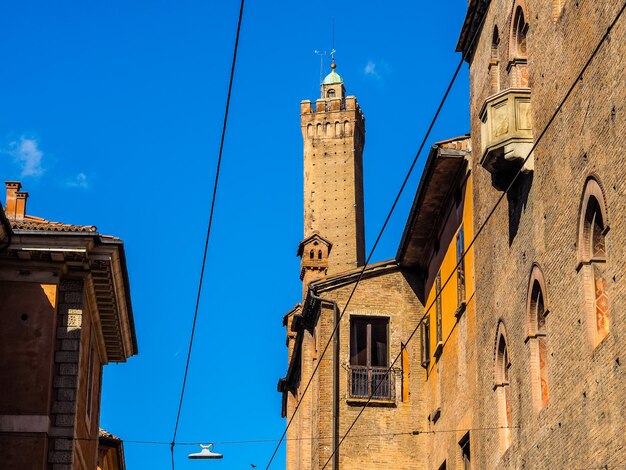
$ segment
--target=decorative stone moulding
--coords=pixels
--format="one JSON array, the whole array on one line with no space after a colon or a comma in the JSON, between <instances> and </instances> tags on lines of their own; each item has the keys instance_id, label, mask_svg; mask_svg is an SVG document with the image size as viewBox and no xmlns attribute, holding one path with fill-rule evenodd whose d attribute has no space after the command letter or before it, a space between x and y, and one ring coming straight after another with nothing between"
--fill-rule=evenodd
<instances>
[{"instance_id":1,"label":"decorative stone moulding","mask_svg":"<svg viewBox=\"0 0 626 470\"><path fill-rule=\"evenodd\" d=\"M480 111L482 152L481 165L495 176L507 175L521 168L525 174L534 170L533 154L524 162L533 145L533 134L530 104L530 88L511 88L487 98Z\"/></svg>"}]
</instances>

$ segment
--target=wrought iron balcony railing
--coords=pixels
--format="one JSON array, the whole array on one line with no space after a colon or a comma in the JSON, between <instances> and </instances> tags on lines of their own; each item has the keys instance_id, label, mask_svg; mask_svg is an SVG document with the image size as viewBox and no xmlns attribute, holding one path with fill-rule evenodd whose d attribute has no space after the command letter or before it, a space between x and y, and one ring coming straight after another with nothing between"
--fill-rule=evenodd
<instances>
[{"instance_id":1,"label":"wrought iron balcony railing","mask_svg":"<svg viewBox=\"0 0 626 470\"><path fill-rule=\"evenodd\" d=\"M373 400L387 400L391 401L395 400L395 372L386 367L349 366L348 372L349 392L350 398L369 398L371 395Z\"/></svg>"}]
</instances>

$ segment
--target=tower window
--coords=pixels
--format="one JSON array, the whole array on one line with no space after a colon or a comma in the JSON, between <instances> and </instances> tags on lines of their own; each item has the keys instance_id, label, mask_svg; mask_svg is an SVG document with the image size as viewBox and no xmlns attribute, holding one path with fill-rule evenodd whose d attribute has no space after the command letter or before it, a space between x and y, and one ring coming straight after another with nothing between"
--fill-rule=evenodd
<instances>
[{"instance_id":1,"label":"tower window","mask_svg":"<svg viewBox=\"0 0 626 470\"><path fill-rule=\"evenodd\" d=\"M310 250L309 255L310 255L310 259L314 259L314 250Z\"/></svg>"},{"instance_id":2,"label":"tower window","mask_svg":"<svg viewBox=\"0 0 626 470\"><path fill-rule=\"evenodd\" d=\"M321 260L322 258L322 250L318 250L318 259Z\"/></svg>"},{"instance_id":3,"label":"tower window","mask_svg":"<svg viewBox=\"0 0 626 470\"><path fill-rule=\"evenodd\" d=\"M334 98L335 96L335 90L333 89L329 89L327 92L327 98Z\"/></svg>"}]
</instances>

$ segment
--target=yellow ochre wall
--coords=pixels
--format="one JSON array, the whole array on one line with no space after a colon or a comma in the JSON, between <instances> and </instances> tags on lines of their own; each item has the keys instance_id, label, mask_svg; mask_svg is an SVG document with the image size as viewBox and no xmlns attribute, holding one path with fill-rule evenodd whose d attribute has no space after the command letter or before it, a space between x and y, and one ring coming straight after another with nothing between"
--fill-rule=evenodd
<instances>
[{"instance_id":1,"label":"yellow ochre wall","mask_svg":"<svg viewBox=\"0 0 626 470\"><path fill-rule=\"evenodd\" d=\"M425 284L428 291L426 307L430 321L430 361L425 375L426 385L425 389L427 421L419 426L418 430L429 431L427 468L438 469L445 461L448 468L460 468L462 455L459 442L473 426L473 417L469 404L475 395L476 372L475 347L476 335L474 261L473 248L468 249L474 235L472 219L472 174L468 173L465 180L460 183L462 198L458 206L453 201L448 210L439 237L440 244L439 253L434 255L429 268L429 278ZM464 232L465 294L466 310L457 320L455 313L459 307L457 295L458 282L456 271L457 260L456 249L456 237L462 226ZM441 274L442 334L443 350L438 360L433 354L437 345L436 326L436 277L438 270Z\"/></svg>"}]
</instances>

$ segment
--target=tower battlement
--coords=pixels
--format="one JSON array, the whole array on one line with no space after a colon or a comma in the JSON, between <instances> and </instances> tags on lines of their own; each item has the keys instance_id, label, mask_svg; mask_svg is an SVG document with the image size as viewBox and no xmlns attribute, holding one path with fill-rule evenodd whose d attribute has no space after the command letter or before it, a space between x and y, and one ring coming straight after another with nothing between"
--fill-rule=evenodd
<instances>
[{"instance_id":1,"label":"tower battlement","mask_svg":"<svg viewBox=\"0 0 626 470\"><path fill-rule=\"evenodd\" d=\"M315 100L317 101L305 100L301 101L301 115L309 114L348 111L357 111L357 115L363 116L355 96L348 96L344 98L322 98Z\"/></svg>"}]
</instances>

